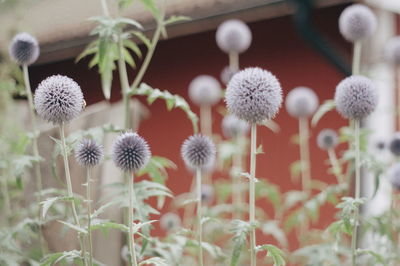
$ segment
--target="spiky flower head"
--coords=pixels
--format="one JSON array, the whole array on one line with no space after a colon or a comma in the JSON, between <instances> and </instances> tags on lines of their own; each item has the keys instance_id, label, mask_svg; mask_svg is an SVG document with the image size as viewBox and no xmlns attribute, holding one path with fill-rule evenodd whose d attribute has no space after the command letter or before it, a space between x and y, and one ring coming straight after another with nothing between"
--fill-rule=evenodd
<instances>
[{"instance_id":1,"label":"spiky flower head","mask_svg":"<svg viewBox=\"0 0 400 266\"><path fill-rule=\"evenodd\" d=\"M39 56L40 50L38 42L36 38L31 35L27 33L23 32L18 34L14 36L9 47L9 52L11 59L20 65L29 65L35 62Z\"/></svg>"},{"instance_id":2,"label":"spiky flower head","mask_svg":"<svg viewBox=\"0 0 400 266\"><path fill-rule=\"evenodd\" d=\"M220 85L218 81L214 77L207 75L200 75L191 81L189 88L189 97L193 103L199 106L212 106L218 103L222 97L222 93Z\"/></svg>"},{"instance_id":3,"label":"spiky flower head","mask_svg":"<svg viewBox=\"0 0 400 266\"><path fill-rule=\"evenodd\" d=\"M66 123L77 117L83 109L84 103L84 98L80 86L73 80L66 76L58 75L54 75L47 78L40 83L35 92L34 101L35 108L39 116L46 121L56 124Z\"/></svg>"},{"instance_id":4,"label":"spiky flower head","mask_svg":"<svg viewBox=\"0 0 400 266\"><path fill-rule=\"evenodd\" d=\"M172 231L177 229L181 227L181 220L180 216L174 213L170 212L163 214L160 220L160 226L163 230L168 231Z\"/></svg>"},{"instance_id":5,"label":"spiky flower head","mask_svg":"<svg viewBox=\"0 0 400 266\"><path fill-rule=\"evenodd\" d=\"M200 169L207 166L212 165L215 159L216 153L216 149L215 145L209 137L200 134L196 134L191 136L184 141L181 148L181 154L184 161L187 166L192 169Z\"/></svg>"},{"instance_id":6,"label":"spiky flower head","mask_svg":"<svg viewBox=\"0 0 400 266\"><path fill-rule=\"evenodd\" d=\"M400 156L400 132L396 132L398 133L395 133L391 141L390 140L389 148L391 152L394 156Z\"/></svg>"},{"instance_id":7,"label":"spiky flower head","mask_svg":"<svg viewBox=\"0 0 400 266\"><path fill-rule=\"evenodd\" d=\"M119 136L113 146L112 158L116 166L122 170L126 172L136 172L146 165L151 157L151 153L148 145L146 141L140 136L136 133L127 132Z\"/></svg>"},{"instance_id":8,"label":"spiky flower head","mask_svg":"<svg viewBox=\"0 0 400 266\"><path fill-rule=\"evenodd\" d=\"M216 34L216 40L217 44L221 50L227 53L235 52L236 53L241 53L247 50L251 43L252 39L252 35L250 30L248 26L243 22L239 20L235 19L231 19L226 21L219 25Z\"/></svg>"},{"instance_id":9,"label":"spiky flower head","mask_svg":"<svg viewBox=\"0 0 400 266\"><path fill-rule=\"evenodd\" d=\"M274 118L282 104L282 91L280 83L275 76L268 71L258 68L246 68L233 76L228 85L225 96L225 99L227 106L229 112L235 115L239 118L251 124L254 123L260 123L268 119Z\"/></svg>"},{"instance_id":10,"label":"spiky flower head","mask_svg":"<svg viewBox=\"0 0 400 266\"><path fill-rule=\"evenodd\" d=\"M104 155L103 153L103 149L102 145L97 144L94 140L85 138L81 140L81 141L77 146L75 150L75 156L76 160L81 166L86 167L92 167L100 163Z\"/></svg>"},{"instance_id":11,"label":"spiky flower head","mask_svg":"<svg viewBox=\"0 0 400 266\"><path fill-rule=\"evenodd\" d=\"M201 198L202 202L206 204L210 204L212 203L214 199L215 191L213 187L213 186L206 184L202 184L201 189Z\"/></svg>"},{"instance_id":12,"label":"spiky flower head","mask_svg":"<svg viewBox=\"0 0 400 266\"><path fill-rule=\"evenodd\" d=\"M318 108L319 102L318 96L316 94L312 89L305 87L297 87L290 91L287 96L285 101L285 105L288 113L292 116L298 118L311 116L316 110Z\"/></svg>"},{"instance_id":13,"label":"spiky flower head","mask_svg":"<svg viewBox=\"0 0 400 266\"><path fill-rule=\"evenodd\" d=\"M228 115L223 118L222 123L222 131L225 137L228 138L235 138L237 137L246 135L248 132L250 127L248 123L243 120L240 119L233 115Z\"/></svg>"},{"instance_id":14,"label":"spiky flower head","mask_svg":"<svg viewBox=\"0 0 400 266\"><path fill-rule=\"evenodd\" d=\"M223 84L227 85L231 79L238 71L238 70L233 69L229 66L225 66L221 72L220 76L220 80L224 83Z\"/></svg>"},{"instance_id":15,"label":"spiky flower head","mask_svg":"<svg viewBox=\"0 0 400 266\"><path fill-rule=\"evenodd\" d=\"M335 95L336 110L344 117L350 119L361 119L366 117L375 110L378 103L378 96L377 89L374 83L369 79L363 76L354 75L344 79L337 85Z\"/></svg>"},{"instance_id":16,"label":"spiky flower head","mask_svg":"<svg viewBox=\"0 0 400 266\"><path fill-rule=\"evenodd\" d=\"M400 190L400 163L398 162L391 166L390 168L388 174L389 172L389 179L392 185L395 189Z\"/></svg>"},{"instance_id":17,"label":"spiky flower head","mask_svg":"<svg viewBox=\"0 0 400 266\"><path fill-rule=\"evenodd\" d=\"M339 28L340 32L347 41L354 42L359 41L366 38L371 36L375 31L377 27L377 21L376 17L369 7L361 4L355 4L346 8L341 14L339 18Z\"/></svg>"},{"instance_id":18,"label":"spiky flower head","mask_svg":"<svg viewBox=\"0 0 400 266\"><path fill-rule=\"evenodd\" d=\"M393 37L386 43L384 52L384 56L387 61L393 64L398 65L400 64L400 36L395 36L397 37Z\"/></svg>"},{"instance_id":19,"label":"spiky flower head","mask_svg":"<svg viewBox=\"0 0 400 266\"><path fill-rule=\"evenodd\" d=\"M323 150L327 150L333 148L334 148L338 145L339 141L339 138L336 132L337 131L335 131L331 129L325 129L321 130L317 137L317 144L319 148Z\"/></svg>"}]
</instances>

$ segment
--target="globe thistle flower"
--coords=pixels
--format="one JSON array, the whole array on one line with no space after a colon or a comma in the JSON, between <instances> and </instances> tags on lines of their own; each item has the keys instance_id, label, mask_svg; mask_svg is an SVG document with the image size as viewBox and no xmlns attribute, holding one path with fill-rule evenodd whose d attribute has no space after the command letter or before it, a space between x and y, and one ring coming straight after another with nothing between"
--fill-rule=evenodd
<instances>
[{"instance_id":1,"label":"globe thistle flower","mask_svg":"<svg viewBox=\"0 0 400 266\"><path fill-rule=\"evenodd\" d=\"M260 123L268 119L274 118L282 104L282 91L280 83L274 75L267 71L260 68L247 68L234 75L228 85L225 97L226 104L229 112L241 119L249 123Z\"/></svg>"},{"instance_id":2,"label":"globe thistle flower","mask_svg":"<svg viewBox=\"0 0 400 266\"><path fill-rule=\"evenodd\" d=\"M221 88L219 83L214 77L207 75L201 75L192 80L189 86L189 97L193 103L199 106L212 106L216 104L220 101L222 94Z\"/></svg>"},{"instance_id":3,"label":"globe thistle flower","mask_svg":"<svg viewBox=\"0 0 400 266\"><path fill-rule=\"evenodd\" d=\"M77 117L83 109L84 103L83 95L80 86L75 81L68 77L60 75L55 75L47 78L40 83L35 92L34 101L35 108L39 116L46 121L56 124L66 123Z\"/></svg>"},{"instance_id":4,"label":"globe thistle flower","mask_svg":"<svg viewBox=\"0 0 400 266\"><path fill-rule=\"evenodd\" d=\"M29 34L24 32L25 33L20 33L14 36L9 47L9 52L11 59L20 65L30 65L36 61L40 54L40 50L38 42L36 38Z\"/></svg>"},{"instance_id":5,"label":"globe thistle flower","mask_svg":"<svg viewBox=\"0 0 400 266\"><path fill-rule=\"evenodd\" d=\"M234 19L228 20L222 23L218 28L216 34L216 40L217 44L221 50L227 53L233 52L237 53L241 53L247 50L251 43L252 39L252 35L250 30L248 26L243 22L239 20Z\"/></svg>"},{"instance_id":6,"label":"globe thistle flower","mask_svg":"<svg viewBox=\"0 0 400 266\"><path fill-rule=\"evenodd\" d=\"M77 146L75 150L75 156L76 160L81 166L86 167L92 167L98 164L102 159L104 155L103 152L103 147L95 142L94 140L90 139L83 139Z\"/></svg>"},{"instance_id":7,"label":"globe thistle flower","mask_svg":"<svg viewBox=\"0 0 400 266\"><path fill-rule=\"evenodd\" d=\"M189 168L196 169L200 169L206 166L213 164L215 157L216 153L216 149L215 145L209 137L202 135L198 134L191 136L185 140L181 148L181 154L183 159L185 163Z\"/></svg>"},{"instance_id":8,"label":"globe thistle flower","mask_svg":"<svg viewBox=\"0 0 400 266\"><path fill-rule=\"evenodd\" d=\"M229 66L225 66L221 72L220 77L220 78L223 83L223 84L227 85L233 76L233 75L237 73L238 71L233 69Z\"/></svg>"},{"instance_id":9,"label":"globe thistle flower","mask_svg":"<svg viewBox=\"0 0 400 266\"><path fill-rule=\"evenodd\" d=\"M311 116L317 109L319 104L319 100L317 95L312 89L305 87L297 87L289 92L286 98L285 104L288 113L292 116L298 118Z\"/></svg>"},{"instance_id":10,"label":"globe thistle flower","mask_svg":"<svg viewBox=\"0 0 400 266\"><path fill-rule=\"evenodd\" d=\"M390 39L385 46L384 55L384 56L387 61L396 65L399 65L400 63L400 36L397 36Z\"/></svg>"},{"instance_id":11,"label":"globe thistle flower","mask_svg":"<svg viewBox=\"0 0 400 266\"><path fill-rule=\"evenodd\" d=\"M151 153L148 145L146 141L142 137L135 133L127 132L119 136L114 144L113 148L112 157L114 162L117 167L126 172L136 172L146 165L151 157Z\"/></svg>"},{"instance_id":12,"label":"globe thistle flower","mask_svg":"<svg viewBox=\"0 0 400 266\"><path fill-rule=\"evenodd\" d=\"M346 8L341 14L339 18L339 28L340 32L347 41L354 42L359 41L366 38L371 36L375 31L377 27L377 21L376 17L372 11L367 6L359 4L355 4Z\"/></svg>"},{"instance_id":13,"label":"globe thistle flower","mask_svg":"<svg viewBox=\"0 0 400 266\"><path fill-rule=\"evenodd\" d=\"M201 187L201 196L202 202L204 202L206 204L211 204L213 202L214 198L214 194L215 194L213 186L207 184L203 184Z\"/></svg>"},{"instance_id":14,"label":"globe thistle flower","mask_svg":"<svg viewBox=\"0 0 400 266\"><path fill-rule=\"evenodd\" d=\"M400 156L400 132L396 132L398 133L395 133L391 141L390 140L389 148L391 152L394 156Z\"/></svg>"},{"instance_id":15,"label":"globe thistle flower","mask_svg":"<svg viewBox=\"0 0 400 266\"><path fill-rule=\"evenodd\" d=\"M369 79L363 76L353 75L343 80L337 85L335 95L336 110L344 117L350 119L360 119L364 118L374 111L377 105L378 101L378 96L377 89L374 83Z\"/></svg>"},{"instance_id":16,"label":"globe thistle flower","mask_svg":"<svg viewBox=\"0 0 400 266\"><path fill-rule=\"evenodd\" d=\"M228 138L235 138L237 137L246 135L248 132L250 127L248 123L240 119L233 115L228 115L223 118L222 123L222 131L225 137Z\"/></svg>"},{"instance_id":17,"label":"globe thistle flower","mask_svg":"<svg viewBox=\"0 0 400 266\"><path fill-rule=\"evenodd\" d=\"M389 179L392 185L395 189L400 190L400 163L396 163L392 166L391 166L388 173L389 173Z\"/></svg>"},{"instance_id":18,"label":"globe thistle flower","mask_svg":"<svg viewBox=\"0 0 400 266\"><path fill-rule=\"evenodd\" d=\"M337 131L335 131L331 129L325 129L321 130L317 137L317 144L319 148L323 150L327 150L333 148L334 148L338 145L339 141L339 138L336 132Z\"/></svg>"},{"instance_id":19,"label":"globe thistle flower","mask_svg":"<svg viewBox=\"0 0 400 266\"><path fill-rule=\"evenodd\" d=\"M160 220L160 226L163 230L168 231L172 231L177 229L181 227L181 220L180 216L174 213L169 212L162 215L162 216Z\"/></svg>"}]
</instances>

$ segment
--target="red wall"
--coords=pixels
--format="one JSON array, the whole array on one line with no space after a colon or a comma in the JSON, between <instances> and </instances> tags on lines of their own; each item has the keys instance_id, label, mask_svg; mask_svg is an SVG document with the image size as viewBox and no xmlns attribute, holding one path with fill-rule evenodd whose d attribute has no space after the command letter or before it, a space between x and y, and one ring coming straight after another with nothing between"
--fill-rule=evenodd
<instances>
[{"instance_id":1,"label":"red wall","mask_svg":"<svg viewBox=\"0 0 400 266\"><path fill-rule=\"evenodd\" d=\"M269 70L279 78L285 95L293 88L300 85L313 88L318 94L321 102L333 97L335 86L344 76L317 53L296 33L290 17L283 17L249 24L253 33L253 43L249 50L240 57L241 67L258 66ZM199 74L208 74L218 77L222 68L228 63L228 57L219 50L215 42L215 31L211 31L163 41L159 44L149 69L144 78L144 82L161 89L167 89L174 93L182 95L187 99L187 87L191 80ZM164 156L174 161L180 169L171 172L167 184L175 194L187 192L191 182L191 175L186 170L180 157L180 146L184 139L192 133L191 125L181 110L166 111L164 102L159 101L150 106L151 117L141 124L140 132L148 141L154 155ZM300 184L292 184L289 172L289 165L298 159L298 147L289 142L289 138L297 132L297 121L289 116L283 107L275 121L281 126L281 132L277 135L264 128L259 129L258 143L263 145L265 154L258 155L257 176L266 178L271 182L279 185L283 191L300 189ZM103 100L99 77L96 70L87 70L87 60L74 65L73 59L34 67L31 71L33 88L48 75L59 73L74 78L82 87L88 104ZM311 145L312 177L327 181L333 181L335 177L326 175L326 165L327 155L316 147L315 141L318 131L325 127L338 128L345 122L334 112L330 112L312 132ZM320 9L315 16L316 25L348 58L350 54L350 46L343 41L338 32L337 19L343 7ZM317 227L324 227L330 222L334 208L326 208L322 213L323 220ZM113 102L120 99L118 75L115 75L112 97ZM213 130L220 132L221 116L214 110ZM197 108L193 106L194 111L198 112ZM265 241L259 238L258 243Z\"/></svg>"}]
</instances>

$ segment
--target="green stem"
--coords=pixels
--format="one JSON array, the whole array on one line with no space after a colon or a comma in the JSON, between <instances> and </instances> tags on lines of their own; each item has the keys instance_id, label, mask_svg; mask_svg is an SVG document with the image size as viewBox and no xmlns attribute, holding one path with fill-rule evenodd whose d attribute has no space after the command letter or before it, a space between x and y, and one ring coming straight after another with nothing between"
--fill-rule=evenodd
<instances>
[{"instance_id":1,"label":"green stem","mask_svg":"<svg viewBox=\"0 0 400 266\"><path fill-rule=\"evenodd\" d=\"M199 168L197 169L196 170L196 180L197 200L197 214L198 234L198 239L199 255L198 253L199 259L199 266L203 266L203 258L202 239L202 222L201 224L202 216L202 206L201 187L201 169Z\"/></svg>"},{"instance_id":2,"label":"green stem","mask_svg":"<svg viewBox=\"0 0 400 266\"><path fill-rule=\"evenodd\" d=\"M236 52L230 52L229 55L229 66L231 70L238 71L239 69L239 54Z\"/></svg>"},{"instance_id":3,"label":"green stem","mask_svg":"<svg viewBox=\"0 0 400 266\"><path fill-rule=\"evenodd\" d=\"M353 50L352 70L352 74L355 75L361 74L360 73L361 55L361 49L362 45L361 41L358 41L354 43Z\"/></svg>"},{"instance_id":4,"label":"green stem","mask_svg":"<svg viewBox=\"0 0 400 266\"><path fill-rule=\"evenodd\" d=\"M92 241L91 222L91 213L92 215L91 204L92 200L91 199L91 169L89 166L87 169L86 194L87 206L87 226L88 230L89 250L89 265L93 265L93 248Z\"/></svg>"},{"instance_id":5,"label":"green stem","mask_svg":"<svg viewBox=\"0 0 400 266\"><path fill-rule=\"evenodd\" d=\"M235 142L237 149L238 149L233 156L233 166L234 172L232 173L233 185L233 201L235 212L235 214L234 214L236 218L241 220L242 218L242 205L243 201L242 194L242 184L240 178L243 169L242 168L242 154L240 144L241 137L236 137Z\"/></svg>"},{"instance_id":6,"label":"green stem","mask_svg":"<svg viewBox=\"0 0 400 266\"><path fill-rule=\"evenodd\" d=\"M110 17L110 13L106 0L101 0L101 4L104 16L109 17Z\"/></svg>"},{"instance_id":7,"label":"green stem","mask_svg":"<svg viewBox=\"0 0 400 266\"><path fill-rule=\"evenodd\" d=\"M356 200L360 198L360 181L361 183L360 176L360 121L358 120L354 120L354 138L355 146L354 144L355 154L355 195L354 197ZM354 220L352 238L351 242L352 260L352 265L355 266L357 265L357 235L359 219L359 206L358 206L355 211L354 216Z\"/></svg>"},{"instance_id":8,"label":"green stem","mask_svg":"<svg viewBox=\"0 0 400 266\"><path fill-rule=\"evenodd\" d=\"M8 186L6 176L0 176L1 180L2 184L1 183L2 192L4 200L4 213L6 218L7 224L10 220L10 215L11 207L10 198L8 190Z\"/></svg>"},{"instance_id":9,"label":"green stem","mask_svg":"<svg viewBox=\"0 0 400 266\"><path fill-rule=\"evenodd\" d=\"M133 181L134 177L132 173L132 176L128 177L129 205L129 216L128 220L129 224L129 248L131 261L131 265L136 266L138 265L137 262L136 252L134 242L133 221L133 198L134 192L133 187L134 185Z\"/></svg>"},{"instance_id":10,"label":"green stem","mask_svg":"<svg viewBox=\"0 0 400 266\"><path fill-rule=\"evenodd\" d=\"M200 109L200 116L201 128L201 132L202 134L207 136L212 137L212 117L211 106L207 105L209 106L201 106Z\"/></svg>"},{"instance_id":11,"label":"green stem","mask_svg":"<svg viewBox=\"0 0 400 266\"><path fill-rule=\"evenodd\" d=\"M311 190L311 180L310 165L309 142L309 133L308 122L307 118L305 118L301 117L300 119L299 117L299 123L300 155L301 168L302 180L302 184L303 190L307 192L308 194Z\"/></svg>"},{"instance_id":12,"label":"green stem","mask_svg":"<svg viewBox=\"0 0 400 266\"><path fill-rule=\"evenodd\" d=\"M74 221L77 226L81 228L79 218L77 213L76 208L72 186L71 178L69 168L69 166L67 149L66 140L65 142L64 122L59 125L60 136L62 144L62 153L64 162L65 174L67 185L67 187L68 197L72 198L71 203L72 210ZM80 243L81 251L84 263L87 266L86 249L86 247L82 233L78 233Z\"/></svg>"},{"instance_id":13,"label":"green stem","mask_svg":"<svg viewBox=\"0 0 400 266\"><path fill-rule=\"evenodd\" d=\"M255 123L251 125L251 137L250 172L251 177L249 183L249 222L252 227L250 234L250 249L251 255L250 253L251 266L256 266L256 249L255 251L256 244L255 223L255 181L256 175L255 177L256 171L256 151L257 147L256 146L257 126Z\"/></svg>"},{"instance_id":14,"label":"green stem","mask_svg":"<svg viewBox=\"0 0 400 266\"><path fill-rule=\"evenodd\" d=\"M31 125L31 131L33 132L32 147L32 152L34 157L40 158L38 146L38 137L39 133L37 129L36 121L35 112L32 93L30 85L29 74L27 65L23 65L23 72L24 82L26 90L26 94L28 99L29 110ZM38 162L33 165L36 178L36 182L37 200L39 207L42 200L41 195L41 191L43 190L42 181L42 176L40 166L40 162ZM40 245L41 250L41 254L44 255L45 247L43 237L42 227L40 225L38 234ZM40 214L40 206L38 209L38 220L42 223L42 218Z\"/></svg>"},{"instance_id":15,"label":"green stem","mask_svg":"<svg viewBox=\"0 0 400 266\"><path fill-rule=\"evenodd\" d=\"M123 97L124 111L124 127L126 130L130 128L131 123L130 106L130 97L129 93L130 89L129 84L127 72L124 55L123 54L123 41L121 37L119 35L118 44L118 48L119 53L118 62L119 75L120 79L121 89Z\"/></svg>"},{"instance_id":16,"label":"green stem","mask_svg":"<svg viewBox=\"0 0 400 266\"><path fill-rule=\"evenodd\" d=\"M333 148L330 148L327 150L328 154L329 160L333 170L333 172L337 179L338 184L342 184L344 183L344 179L341 168L338 161L336 154Z\"/></svg>"}]
</instances>

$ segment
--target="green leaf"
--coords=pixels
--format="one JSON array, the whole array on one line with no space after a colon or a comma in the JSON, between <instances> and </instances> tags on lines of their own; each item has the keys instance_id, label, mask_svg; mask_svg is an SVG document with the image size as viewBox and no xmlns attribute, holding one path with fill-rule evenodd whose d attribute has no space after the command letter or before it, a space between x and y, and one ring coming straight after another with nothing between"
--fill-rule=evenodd
<instances>
[{"instance_id":1,"label":"green leaf","mask_svg":"<svg viewBox=\"0 0 400 266\"><path fill-rule=\"evenodd\" d=\"M266 121L262 122L262 125L266 127L271 130L271 131L275 133L279 133L280 129L280 127L275 121L271 120L264 120Z\"/></svg>"},{"instance_id":2,"label":"green leaf","mask_svg":"<svg viewBox=\"0 0 400 266\"><path fill-rule=\"evenodd\" d=\"M232 239L233 243L233 247L232 252L230 266L234 266L238 265L241 253L245 247L247 234L249 233L251 229L251 225L247 222L246 222L239 220L233 220L231 226L232 226L230 230L234 235Z\"/></svg>"},{"instance_id":3,"label":"green leaf","mask_svg":"<svg viewBox=\"0 0 400 266\"><path fill-rule=\"evenodd\" d=\"M143 261L138 264L139 266L143 265L147 265L162 266L167 266L171 265L164 259L159 257L154 257L147 259Z\"/></svg>"},{"instance_id":4,"label":"green leaf","mask_svg":"<svg viewBox=\"0 0 400 266\"><path fill-rule=\"evenodd\" d=\"M190 17L184 16L174 16L176 15L172 16L168 19L165 22L164 20L164 25L166 26L177 22L188 21L192 20L191 19Z\"/></svg>"},{"instance_id":5,"label":"green leaf","mask_svg":"<svg viewBox=\"0 0 400 266\"><path fill-rule=\"evenodd\" d=\"M151 48L151 42L142 32L136 31L129 31L129 33L131 33L135 36L141 41L144 43L148 50L149 49Z\"/></svg>"},{"instance_id":6,"label":"green leaf","mask_svg":"<svg viewBox=\"0 0 400 266\"><path fill-rule=\"evenodd\" d=\"M158 9L154 0L141 0L141 1L145 6L152 14L156 19L157 20L159 20L161 18L160 11Z\"/></svg>"},{"instance_id":7,"label":"green leaf","mask_svg":"<svg viewBox=\"0 0 400 266\"><path fill-rule=\"evenodd\" d=\"M118 26L118 24L124 24L133 26L141 30L143 30L143 28L141 24L135 20L127 18L117 18L116 20L115 18L115 22Z\"/></svg>"},{"instance_id":8,"label":"green leaf","mask_svg":"<svg viewBox=\"0 0 400 266\"><path fill-rule=\"evenodd\" d=\"M123 46L130 49L131 50L140 58L142 58L142 53L140 49L133 41L129 40L124 40L123 42Z\"/></svg>"},{"instance_id":9,"label":"green leaf","mask_svg":"<svg viewBox=\"0 0 400 266\"><path fill-rule=\"evenodd\" d=\"M57 196L59 197L54 197L46 199L46 200L41 202L40 204L42 205L42 215L43 219L45 218L48 211L51 207L52 205L58 201L71 201L75 199L73 197L61 196Z\"/></svg>"},{"instance_id":10,"label":"green leaf","mask_svg":"<svg viewBox=\"0 0 400 266\"><path fill-rule=\"evenodd\" d=\"M284 252L280 249L273 245L267 244L259 246L256 247L256 252L263 250L266 250L267 252L267 257L271 257L275 266L282 266L286 265L286 263L284 259Z\"/></svg>"},{"instance_id":11,"label":"green leaf","mask_svg":"<svg viewBox=\"0 0 400 266\"><path fill-rule=\"evenodd\" d=\"M86 234L88 233L87 230L84 229L76 225L72 224L71 223L59 220L57 221L59 222L76 231L81 233Z\"/></svg>"},{"instance_id":12,"label":"green leaf","mask_svg":"<svg viewBox=\"0 0 400 266\"><path fill-rule=\"evenodd\" d=\"M334 109L336 105L334 100L326 100L318 109L316 113L314 115L311 121L311 124L313 127L316 126L320 119L328 112Z\"/></svg>"}]
</instances>

